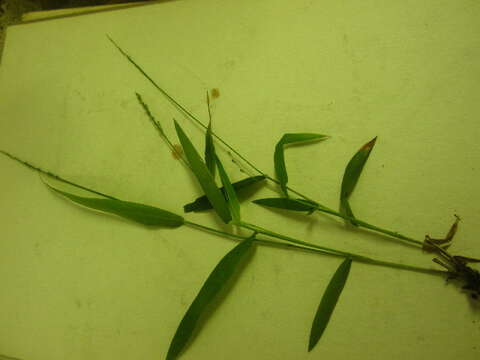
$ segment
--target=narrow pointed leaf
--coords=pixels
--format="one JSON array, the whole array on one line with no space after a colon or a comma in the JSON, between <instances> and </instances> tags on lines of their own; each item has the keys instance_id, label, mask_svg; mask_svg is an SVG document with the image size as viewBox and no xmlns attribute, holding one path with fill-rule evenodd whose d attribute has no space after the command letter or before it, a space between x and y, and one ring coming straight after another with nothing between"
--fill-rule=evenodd
<instances>
[{"instance_id":1,"label":"narrow pointed leaf","mask_svg":"<svg viewBox=\"0 0 480 360\"><path fill-rule=\"evenodd\" d=\"M142 224L150 226L169 227L173 228L178 227L184 224L184 218L178 215L152 206L131 202L108 198L91 198L78 196L58 189L46 183L45 183L50 189L57 193L62 195L77 204L96 210L119 216L126 219Z\"/></svg>"},{"instance_id":2,"label":"narrow pointed leaf","mask_svg":"<svg viewBox=\"0 0 480 360\"><path fill-rule=\"evenodd\" d=\"M217 186L213 177L193 145L181 128L179 124L175 120L175 126L178 137L182 145L185 154L193 172L207 197L215 210L222 220L226 223L230 222L232 218L226 201L223 195Z\"/></svg>"},{"instance_id":3,"label":"narrow pointed leaf","mask_svg":"<svg viewBox=\"0 0 480 360\"><path fill-rule=\"evenodd\" d=\"M284 152L284 145L295 144L311 141L316 141L323 140L329 137L325 135L316 134L312 133L287 133L289 134L284 134L280 140L277 144L275 148L274 157L274 165L275 169L276 177L280 184L282 190L285 195L288 196L287 189L288 177L285 163Z\"/></svg>"},{"instance_id":4,"label":"narrow pointed leaf","mask_svg":"<svg viewBox=\"0 0 480 360\"><path fill-rule=\"evenodd\" d=\"M215 160L215 151L212 134L211 126L211 122L209 122L209 124L207 128L205 140L205 163L213 178L215 178L216 161Z\"/></svg>"},{"instance_id":5,"label":"narrow pointed leaf","mask_svg":"<svg viewBox=\"0 0 480 360\"><path fill-rule=\"evenodd\" d=\"M302 201L298 199L286 198L264 198L262 199L253 200L253 202L259 205L275 208L288 210L295 211L301 211L310 212L315 210L319 206L309 202Z\"/></svg>"},{"instance_id":6,"label":"narrow pointed leaf","mask_svg":"<svg viewBox=\"0 0 480 360\"><path fill-rule=\"evenodd\" d=\"M314 318L311 329L309 341L308 351L311 351L318 342L326 328L347 280L350 271L352 259L346 258L338 268L329 283L324 293Z\"/></svg>"},{"instance_id":7,"label":"narrow pointed leaf","mask_svg":"<svg viewBox=\"0 0 480 360\"><path fill-rule=\"evenodd\" d=\"M192 202L184 205L184 212L188 213L189 212L197 212L212 209L212 206L209 201L207 197L203 195ZM254 177L249 177L241 180L232 184L234 189L237 194L237 198L240 193L242 193L242 190L246 190L250 189L254 186L260 182L265 180L265 176L252 176ZM226 197L225 187L221 187L220 190L225 197Z\"/></svg>"},{"instance_id":8,"label":"narrow pointed leaf","mask_svg":"<svg viewBox=\"0 0 480 360\"><path fill-rule=\"evenodd\" d=\"M225 170L219 158L215 155L216 164L218 168L219 173L223 186L224 187L228 205L233 219L236 223L240 221L240 205L235 191Z\"/></svg>"},{"instance_id":9,"label":"narrow pointed leaf","mask_svg":"<svg viewBox=\"0 0 480 360\"><path fill-rule=\"evenodd\" d=\"M224 256L211 273L203 285L201 289L182 319L171 342L166 359L171 360L175 360L188 343L199 324L201 318L210 308L210 306L219 293L223 290L235 274L239 273L242 269L241 264L248 254L253 245L254 240L253 237L243 241Z\"/></svg>"},{"instance_id":10,"label":"narrow pointed leaf","mask_svg":"<svg viewBox=\"0 0 480 360\"><path fill-rule=\"evenodd\" d=\"M340 212L343 214L353 218L354 216L349 203L349 198L353 192L366 162L367 161L376 141L376 137L364 145L360 149L351 159L347 165L343 176L341 188L340 201ZM357 225L353 219L350 223Z\"/></svg>"}]
</instances>

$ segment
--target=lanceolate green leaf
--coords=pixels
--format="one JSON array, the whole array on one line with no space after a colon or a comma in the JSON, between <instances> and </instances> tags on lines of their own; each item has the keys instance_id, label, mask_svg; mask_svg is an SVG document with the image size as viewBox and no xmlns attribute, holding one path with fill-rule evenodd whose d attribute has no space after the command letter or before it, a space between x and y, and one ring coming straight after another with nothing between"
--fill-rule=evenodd
<instances>
[{"instance_id":1,"label":"lanceolate green leaf","mask_svg":"<svg viewBox=\"0 0 480 360\"><path fill-rule=\"evenodd\" d=\"M175 126L178 137L182 145L185 154L194 174L207 197L215 210L222 220L226 223L230 222L232 218L226 201L224 197L218 188L213 177L193 145L181 128L179 124L175 120Z\"/></svg>"},{"instance_id":2,"label":"lanceolate green leaf","mask_svg":"<svg viewBox=\"0 0 480 360\"><path fill-rule=\"evenodd\" d=\"M370 153L374 146L376 141L376 137L363 146L362 146L360 150L354 155L347 165L343 176L341 188L340 201L340 212L343 214L353 218L354 216L349 203L349 198L354 190L365 164L369 157ZM355 221L351 221L352 224L356 225Z\"/></svg>"},{"instance_id":3,"label":"lanceolate green leaf","mask_svg":"<svg viewBox=\"0 0 480 360\"><path fill-rule=\"evenodd\" d=\"M241 193L243 194L242 190L246 190L250 189L254 186L260 182L265 180L265 176L252 176L254 177L249 177L241 180L231 184L236 191L237 195ZM195 212L207 210L212 209L212 206L209 201L205 195L198 198L194 201L183 206L186 213L191 212ZM221 187L220 190L225 197L226 197L225 187Z\"/></svg>"},{"instance_id":4,"label":"lanceolate green leaf","mask_svg":"<svg viewBox=\"0 0 480 360\"><path fill-rule=\"evenodd\" d=\"M274 157L274 164L276 176L280 184L282 190L285 195L288 196L287 189L288 177L285 163L284 152L284 146L291 144L296 144L309 141L315 141L322 140L328 138L328 136L318 134L310 133L289 133L284 135L277 144L275 148Z\"/></svg>"},{"instance_id":5,"label":"lanceolate green leaf","mask_svg":"<svg viewBox=\"0 0 480 360\"><path fill-rule=\"evenodd\" d=\"M198 294L192 303L181 321L171 342L166 359L171 360L175 360L185 347L191 338L202 316L210 309L210 305L217 296L225 287L236 273L242 269L241 264L252 247L254 240L252 237L243 241L223 257L206 280Z\"/></svg>"},{"instance_id":6,"label":"lanceolate green leaf","mask_svg":"<svg viewBox=\"0 0 480 360\"><path fill-rule=\"evenodd\" d=\"M216 164L218 168L220 177L225 191L230 212L234 221L238 223L240 220L240 205L236 195L236 193L224 168L219 158L215 155Z\"/></svg>"},{"instance_id":7,"label":"lanceolate green leaf","mask_svg":"<svg viewBox=\"0 0 480 360\"><path fill-rule=\"evenodd\" d=\"M309 341L308 351L311 351L318 342L323 333L326 328L347 280L351 266L352 259L346 258L338 268L329 283L324 293L312 324Z\"/></svg>"},{"instance_id":8,"label":"lanceolate green leaf","mask_svg":"<svg viewBox=\"0 0 480 360\"><path fill-rule=\"evenodd\" d=\"M211 125L211 120L207 128L205 140L205 163L213 178L215 178L215 170L216 166L215 155L215 151L212 134Z\"/></svg>"},{"instance_id":9,"label":"lanceolate green leaf","mask_svg":"<svg viewBox=\"0 0 480 360\"><path fill-rule=\"evenodd\" d=\"M96 210L116 215L138 223L150 226L167 227L175 228L184 224L184 219L180 216L165 210L160 209L152 206L115 199L91 198L78 196L58 189L45 183L48 187L57 193L80 205Z\"/></svg>"},{"instance_id":10,"label":"lanceolate green leaf","mask_svg":"<svg viewBox=\"0 0 480 360\"><path fill-rule=\"evenodd\" d=\"M299 199L285 198L265 198L261 199L253 200L253 202L259 205L275 208L288 210L295 211L301 211L310 212L315 210L318 206L316 206L312 203L306 202Z\"/></svg>"}]
</instances>

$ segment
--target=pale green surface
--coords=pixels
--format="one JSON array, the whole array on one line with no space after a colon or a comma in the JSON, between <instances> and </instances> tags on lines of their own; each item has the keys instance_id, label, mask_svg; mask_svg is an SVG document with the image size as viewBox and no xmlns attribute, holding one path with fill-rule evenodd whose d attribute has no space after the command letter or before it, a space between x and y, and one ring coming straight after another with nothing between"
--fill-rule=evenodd
<instances>
[{"instance_id":1,"label":"pale green surface","mask_svg":"<svg viewBox=\"0 0 480 360\"><path fill-rule=\"evenodd\" d=\"M427 232L436 237L446 234L456 212L463 218L455 246L456 252L480 257L478 238L480 228L479 153L480 4L476 1L231 1L177 1L141 8L10 27L0 73L0 147L69 179L129 201L143 202L175 212L199 195L199 188L157 135L136 100L134 90L138 91L173 138L172 118L174 114L200 147L204 136L170 108L105 38L107 32L142 64L146 70L189 109L206 121L205 89L218 87L222 96L212 102L215 130L263 169L273 174L272 156L275 144L285 132L319 132L333 136L323 143L287 150L289 184L327 205L336 207L344 166L359 147L377 134L378 140L350 202L358 217L421 239ZM52 194L35 174L1 156L0 168L2 239L0 243L0 353L26 360L162 359L182 315L217 262L234 243L188 229L152 231L118 219L87 212ZM181 359L477 359L479 355L480 316L454 288L433 277L353 263L350 278L327 330L312 354L307 354L308 332L322 292L341 260L304 253L261 247L218 312L211 319ZM321 216L284 218L257 205L243 205L242 216L247 221L320 244L405 263L432 266L429 256L363 232L353 235L343 231L341 222ZM233 182L244 177L218 148ZM210 215L189 214L188 220L219 226ZM258 197L275 196L265 189Z\"/></svg>"}]
</instances>

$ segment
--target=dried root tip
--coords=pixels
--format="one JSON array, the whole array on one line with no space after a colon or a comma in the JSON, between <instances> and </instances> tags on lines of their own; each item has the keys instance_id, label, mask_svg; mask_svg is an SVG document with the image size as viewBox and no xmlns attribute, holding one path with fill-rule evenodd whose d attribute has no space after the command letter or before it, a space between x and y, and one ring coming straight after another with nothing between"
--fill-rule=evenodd
<instances>
[{"instance_id":1,"label":"dried root tip","mask_svg":"<svg viewBox=\"0 0 480 360\"><path fill-rule=\"evenodd\" d=\"M460 218L458 215L454 214L454 215L456 219L454 223L452 225L445 239L449 241L451 241L456 233L457 232L458 224L460 220Z\"/></svg>"},{"instance_id":2,"label":"dried root tip","mask_svg":"<svg viewBox=\"0 0 480 360\"><path fill-rule=\"evenodd\" d=\"M425 235L425 238L422 249L427 252L436 252L436 248L439 247L443 249L448 249L457 231L460 218L458 215L454 214L456 219L450 228L445 238L440 239L436 239L432 238L428 235ZM433 247L432 244L436 244L436 247Z\"/></svg>"}]
</instances>

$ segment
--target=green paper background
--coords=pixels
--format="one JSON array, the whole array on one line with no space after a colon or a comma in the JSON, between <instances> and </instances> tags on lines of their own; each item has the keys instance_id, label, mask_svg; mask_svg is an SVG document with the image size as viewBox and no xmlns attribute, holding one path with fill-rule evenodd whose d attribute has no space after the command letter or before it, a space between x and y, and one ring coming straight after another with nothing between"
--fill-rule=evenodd
<instances>
[{"instance_id":1,"label":"green paper background","mask_svg":"<svg viewBox=\"0 0 480 360\"><path fill-rule=\"evenodd\" d=\"M199 188L151 127L133 92L139 91L172 138L174 116L199 146L203 144L202 132L174 110L107 41L108 33L180 102L206 122L205 90L218 87L221 96L212 103L214 129L260 167L272 175L274 145L285 132L316 132L333 136L326 142L286 150L289 184L332 208L338 206L341 178L346 163L359 147L377 135L378 140L350 202L355 214L365 220L422 239L427 232L434 237L444 236L457 213L462 219L453 252L480 258L479 233L480 124L480 3L476 1L292 1L280 0L248 1L184 0L129 9L14 26L8 29L6 46L0 68L0 148L72 180L129 201L142 202L180 213L183 205L199 195ZM0 156L0 224L0 353L26 360L162 359L181 317L213 267L234 243L186 228L156 231L78 208L51 193L32 172ZM181 359L479 359L480 311L467 298L440 278L354 263L347 285L325 334L311 354L307 353L309 327L324 289L341 260L307 253L260 247L226 300L205 326ZM286 216L247 203L241 208L245 220L317 243L388 260L434 267L430 256L365 231L346 232L342 222L323 216ZM224 151L220 153L233 182L245 177ZM208 225L223 227L210 213L190 215L186 218ZM267 188L258 197L273 196Z\"/></svg>"}]
</instances>

